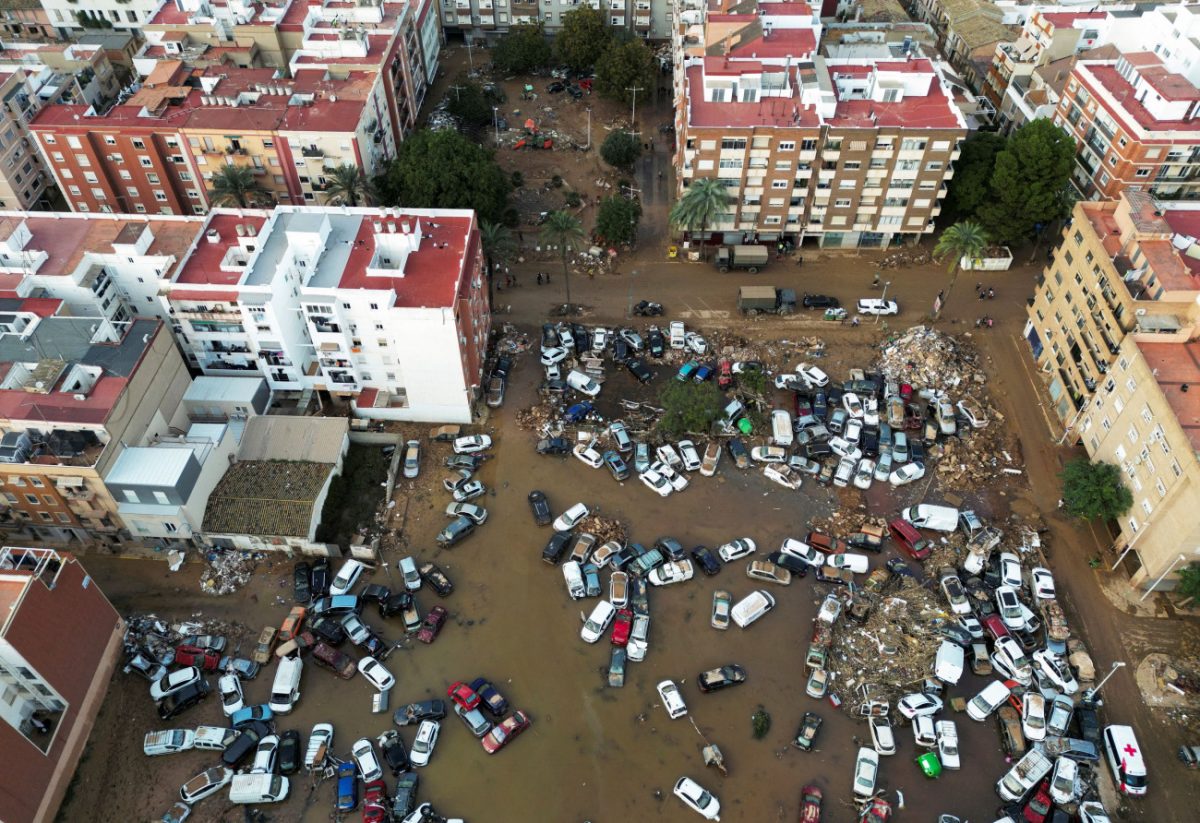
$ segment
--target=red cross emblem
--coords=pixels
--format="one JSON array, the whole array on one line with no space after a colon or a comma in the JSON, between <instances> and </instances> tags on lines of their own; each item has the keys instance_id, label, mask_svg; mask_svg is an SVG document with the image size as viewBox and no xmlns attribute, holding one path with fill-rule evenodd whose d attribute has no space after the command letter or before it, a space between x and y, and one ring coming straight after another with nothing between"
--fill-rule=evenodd
<instances>
[{"instance_id":1,"label":"red cross emblem","mask_svg":"<svg viewBox=\"0 0 1200 823\"><path fill-rule=\"evenodd\" d=\"M1137 755L1137 749L1131 744L1127 743L1123 750L1127 755L1132 756Z\"/></svg>"}]
</instances>

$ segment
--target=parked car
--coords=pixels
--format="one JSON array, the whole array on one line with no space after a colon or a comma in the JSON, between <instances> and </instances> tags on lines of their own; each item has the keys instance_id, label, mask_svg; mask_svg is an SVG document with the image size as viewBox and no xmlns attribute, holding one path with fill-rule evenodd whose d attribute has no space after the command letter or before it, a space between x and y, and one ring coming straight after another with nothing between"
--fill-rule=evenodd
<instances>
[{"instance_id":1,"label":"parked car","mask_svg":"<svg viewBox=\"0 0 1200 823\"><path fill-rule=\"evenodd\" d=\"M713 628L720 630L727 630L730 622L730 610L732 603L732 599L730 593L724 590L716 590L713 594L712 610L710 622Z\"/></svg>"},{"instance_id":2,"label":"parked car","mask_svg":"<svg viewBox=\"0 0 1200 823\"><path fill-rule=\"evenodd\" d=\"M448 616L447 610L441 606L434 606L426 615L417 636L418 640L423 643L430 644L434 642L446 620Z\"/></svg>"},{"instance_id":3,"label":"parked car","mask_svg":"<svg viewBox=\"0 0 1200 823\"><path fill-rule=\"evenodd\" d=\"M459 437L453 441L453 449L456 454L472 454L484 451L492 447L492 440L490 436L481 434Z\"/></svg>"},{"instance_id":4,"label":"parked car","mask_svg":"<svg viewBox=\"0 0 1200 823\"><path fill-rule=\"evenodd\" d=\"M719 547L718 552L721 559L725 562L731 562L756 552L756 545L754 541L748 537L735 539Z\"/></svg>"},{"instance_id":5,"label":"parked car","mask_svg":"<svg viewBox=\"0 0 1200 823\"><path fill-rule=\"evenodd\" d=\"M435 749L440 731L440 723L435 720L422 720L418 728L416 736L410 750L410 759L414 767L423 767L428 765Z\"/></svg>"},{"instance_id":6,"label":"parked car","mask_svg":"<svg viewBox=\"0 0 1200 823\"><path fill-rule=\"evenodd\" d=\"M853 793L856 798L868 799L874 795L879 763L879 755L875 750L864 747L860 747L857 754L852 784Z\"/></svg>"},{"instance_id":7,"label":"parked car","mask_svg":"<svg viewBox=\"0 0 1200 823\"><path fill-rule=\"evenodd\" d=\"M686 776L679 778L673 789L673 793L689 808L708 820L720 820L720 804L718 799L690 778Z\"/></svg>"},{"instance_id":8,"label":"parked car","mask_svg":"<svg viewBox=\"0 0 1200 823\"><path fill-rule=\"evenodd\" d=\"M454 588L452 583L443 571L436 564L430 563L425 563L420 566L419 572L422 580L430 585L440 597L445 597L452 593Z\"/></svg>"},{"instance_id":9,"label":"parked car","mask_svg":"<svg viewBox=\"0 0 1200 823\"><path fill-rule=\"evenodd\" d=\"M736 664L730 664L700 673L697 677L697 684L701 692L707 693L731 687L745 682L747 675L744 668Z\"/></svg>"},{"instance_id":10,"label":"parked car","mask_svg":"<svg viewBox=\"0 0 1200 823\"><path fill-rule=\"evenodd\" d=\"M538 526L550 525L552 521L552 516L550 506L545 494L541 491L535 489L528 494L528 501L535 521Z\"/></svg>"},{"instance_id":11,"label":"parked car","mask_svg":"<svg viewBox=\"0 0 1200 823\"><path fill-rule=\"evenodd\" d=\"M530 727L532 721L525 712L518 710L509 717L495 726L482 738L481 743L485 751L489 754L493 754L506 746L516 737Z\"/></svg>"},{"instance_id":12,"label":"parked car","mask_svg":"<svg viewBox=\"0 0 1200 823\"><path fill-rule=\"evenodd\" d=\"M804 751L811 751L823 721L820 716L812 712L805 712L796 736L793 740L793 745Z\"/></svg>"},{"instance_id":13,"label":"parked car","mask_svg":"<svg viewBox=\"0 0 1200 823\"><path fill-rule=\"evenodd\" d=\"M444 700L434 699L409 704L399 707L393 714L393 720L394 724L401 727L427 720L440 720L446 716L446 705Z\"/></svg>"}]
</instances>

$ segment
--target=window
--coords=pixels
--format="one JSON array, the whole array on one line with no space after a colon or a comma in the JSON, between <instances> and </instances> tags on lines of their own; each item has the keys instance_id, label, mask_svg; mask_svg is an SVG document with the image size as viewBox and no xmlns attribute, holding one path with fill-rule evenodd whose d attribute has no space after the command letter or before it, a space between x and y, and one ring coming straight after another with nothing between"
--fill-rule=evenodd
<instances>
[{"instance_id":1,"label":"window","mask_svg":"<svg viewBox=\"0 0 1200 823\"><path fill-rule=\"evenodd\" d=\"M136 503L140 502L139 498L136 492L132 491L133 490L123 489L122 493L125 499L125 502Z\"/></svg>"},{"instance_id":2,"label":"window","mask_svg":"<svg viewBox=\"0 0 1200 823\"><path fill-rule=\"evenodd\" d=\"M815 151L817 143L816 139L804 139L801 143L801 151Z\"/></svg>"},{"instance_id":3,"label":"window","mask_svg":"<svg viewBox=\"0 0 1200 823\"><path fill-rule=\"evenodd\" d=\"M153 163L150 157L142 155L139 155L138 159L141 166L145 168L153 168Z\"/></svg>"},{"instance_id":4,"label":"window","mask_svg":"<svg viewBox=\"0 0 1200 823\"><path fill-rule=\"evenodd\" d=\"M746 147L746 140L743 138L724 138L721 142L721 150L744 150Z\"/></svg>"},{"instance_id":5,"label":"window","mask_svg":"<svg viewBox=\"0 0 1200 823\"><path fill-rule=\"evenodd\" d=\"M789 181L785 180L777 180L772 182L771 187L773 189L785 189L789 186Z\"/></svg>"},{"instance_id":6,"label":"window","mask_svg":"<svg viewBox=\"0 0 1200 823\"><path fill-rule=\"evenodd\" d=\"M145 150L145 144L143 140L134 138L132 141L133 148L140 150Z\"/></svg>"},{"instance_id":7,"label":"window","mask_svg":"<svg viewBox=\"0 0 1200 823\"><path fill-rule=\"evenodd\" d=\"M1135 176L1142 178L1149 177L1152 169L1146 168L1140 168L1135 171Z\"/></svg>"},{"instance_id":8,"label":"window","mask_svg":"<svg viewBox=\"0 0 1200 823\"><path fill-rule=\"evenodd\" d=\"M794 141L783 141L779 143L778 148L781 151L791 151L795 149L796 145Z\"/></svg>"},{"instance_id":9,"label":"window","mask_svg":"<svg viewBox=\"0 0 1200 823\"><path fill-rule=\"evenodd\" d=\"M1136 443L1138 439L1138 432L1135 426L1131 425L1127 433L1128 440L1132 443Z\"/></svg>"},{"instance_id":10,"label":"window","mask_svg":"<svg viewBox=\"0 0 1200 823\"><path fill-rule=\"evenodd\" d=\"M156 184L160 183L160 177L155 173L148 173L146 176L148 182L152 184Z\"/></svg>"},{"instance_id":11,"label":"window","mask_svg":"<svg viewBox=\"0 0 1200 823\"><path fill-rule=\"evenodd\" d=\"M1142 499L1141 504L1142 508L1148 516L1151 514L1153 509L1150 503L1147 499Z\"/></svg>"},{"instance_id":12,"label":"window","mask_svg":"<svg viewBox=\"0 0 1200 823\"><path fill-rule=\"evenodd\" d=\"M40 501L37 495L28 493L24 494L27 503L35 506L40 505Z\"/></svg>"},{"instance_id":13,"label":"window","mask_svg":"<svg viewBox=\"0 0 1200 823\"><path fill-rule=\"evenodd\" d=\"M164 492L157 490L153 492L156 502L162 505L167 505L170 503L170 499L168 497Z\"/></svg>"},{"instance_id":14,"label":"window","mask_svg":"<svg viewBox=\"0 0 1200 823\"><path fill-rule=\"evenodd\" d=\"M851 200L847 198L843 198L835 200L834 207L842 208L846 208L851 206Z\"/></svg>"},{"instance_id":15,"label":"window","mask_svg":"<svg viewBox=\"0 0 1200 823\"><path fill-rule=\"evenodd\" d=\"M1171 464L1171 469L1173 473L1177 478L1182 476L1182 470L1180 465L1177 460L1172 459Z\"/></svg>"}]
</instances>

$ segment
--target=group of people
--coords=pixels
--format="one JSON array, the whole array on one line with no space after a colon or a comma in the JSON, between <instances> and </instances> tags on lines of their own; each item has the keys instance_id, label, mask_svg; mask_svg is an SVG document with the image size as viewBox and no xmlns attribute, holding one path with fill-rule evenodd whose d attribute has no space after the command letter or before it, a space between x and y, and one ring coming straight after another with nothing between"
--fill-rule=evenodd
<instances>
[{"instance_id":1,"label":"group of people","mask_svg":"<svg viewBox=\"0 0 1200 823\"><path fill-rule=\"evenodd\" d=\"M979 300L988 299L993 299L995 296L995 292L993 288L984 288L981 283L976 283L976 290L977 296Z\"/></svg>"}]
</instances>

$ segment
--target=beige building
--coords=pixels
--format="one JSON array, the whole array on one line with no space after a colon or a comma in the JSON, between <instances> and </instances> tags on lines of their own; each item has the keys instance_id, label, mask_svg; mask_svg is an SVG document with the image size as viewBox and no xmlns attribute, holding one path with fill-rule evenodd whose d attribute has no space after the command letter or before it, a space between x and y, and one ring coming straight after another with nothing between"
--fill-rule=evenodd
<instances>
[{"instance_id":1,"label":"beige building","mask_svg":"<svg viewBox=\"0 0 1200 823\"><path fill-rule=\"evenodd\" d=\"M1200 523L1194 515L1200 507L1200 397L1191 388L1200 386L1200 292L1195 280L1200 271L1200 203L1159 204L1143 192L1125 192L1118 201L1080 202L1031 304L1025 334L1068 436L1082 443L1091 458L1120 466L1135 503L1121 521L1115 543L1135 585L1171 587L1173 571L1192 560L1193 547L1200 545Z\"/></svg>"}]
</instances>

